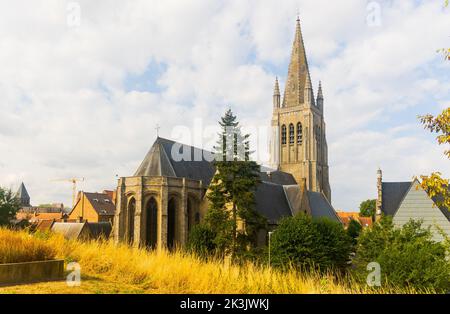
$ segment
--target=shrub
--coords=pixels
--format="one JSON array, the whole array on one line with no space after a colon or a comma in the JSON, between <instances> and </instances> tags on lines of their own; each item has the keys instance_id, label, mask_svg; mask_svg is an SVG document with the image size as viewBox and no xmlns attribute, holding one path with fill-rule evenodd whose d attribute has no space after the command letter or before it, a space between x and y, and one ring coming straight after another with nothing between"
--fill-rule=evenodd
<instances>
[{"instance_id":1,"label":"shrub","mask_svg":"<svg viewBox=\"0 0 450 314\"><path fill-rule=\"evenodd\" d=\"M216 248L214 241L216 234L212 231L210 227L205 224L198 224L193 227L189 233L187 247L188 251L192 252L196 254L201 257L206 257L211 256L214 252Z\"/></svg>"},{"instance_id":2,"label":"shrub","mask_svg":"<svg viewBox=\"0 0 450 314\"><path fill-rule=\"evenodd\" d=\"M272 265L284 268L292 266L296 268L311 267L316 267L322 270L326 270L332 268L344 268L349 257L351 245L351 240L348 236L340 223L325 219L314 220L310 217L304 214L296 215L298 216L286 218L282 220L272 236L271 247L272 261Z\"/></svg>"},{"instance_id":3,"label":"shrub","mask_svg":"<svg viewBox=\"0 0 450 314\"><path fill-rule=\"evenodd\" d=\"M450 265L446 257L446 247L441 243L436 242L432 240L432 234L429 228L426 229L422 228L422 222L411 220L401 228L396 228L393 223L391 217L385 217L371 228L363 231L358 240L356 256L355 260L356 274L361 280L365 280L367 274L366 269L368 263L373 262L379 262L381 269L382 283L402 287L412 287L422 289L435 289L438 291L447 291L450 287Z\"/></svg>"},{"instance_id":4,"label":"shrub","mask_svg":"<svg viewBox=\"0 0 450 314\"><path fill-rule=\"evenodd\" d=\"M6 229L0 229L0 263L13 263L37 261L41 261L54 259L56 255L55 249L53 248L43 240L32 237L31 235L24 232L18 232Z\"/></svg>"},{"instance_id":5,"label":"shrub","mask_svg":"<svg viewBox=\"0 0 450 314\"><path fill-rule=\"evenodd\" d=\"M353 245L356 245L357 243L357 239L359 236L362 230L362 228L361 224L357 221L353 219L351 219L349 223L349 225L347 229L347 233L348 235L352 240Z\"/></svg>"}]
</instances>

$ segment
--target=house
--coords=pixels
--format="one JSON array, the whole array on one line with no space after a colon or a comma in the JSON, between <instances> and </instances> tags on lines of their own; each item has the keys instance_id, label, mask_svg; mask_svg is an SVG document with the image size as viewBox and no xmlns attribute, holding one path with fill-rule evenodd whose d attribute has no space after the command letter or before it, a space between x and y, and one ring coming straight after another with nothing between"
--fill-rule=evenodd
<instances>
[{"instance_id":1,"label":"house","mask_svg":"<svg viewBox=\"0 0 450 314\"><path fill-rule=\"evenodd\" d=\"M410 220L423 220L423 227L431 227L434 241L442 241L443 237L440 233L439 229L450 237L450 212L448 208L436 205L436 198L431 198L428 194L422 187L418 179L414 178L412 181L400 182L383 182L382 175L382 171L378 169L377 188L378 193L377 204L377 219L383 215L392 216L394 224L398 226L402 226Z\"/></svg>"},{"instance_id":2,"label":"house","mask_svg":"<svg viewBox=\"0 0 450 314\"><path fill-rule=\"evenodd\" d=\"M115 206L110 194L106 193L96 193L80 192L78 196L77 201L74 207L68 216L68 221L74 222L78 221L97 222L108 222L113 223L113 220L115 212Z\"/></svg>"},{"instance_id":3,"label":"house","mask_svg":"<svg viewBox=\"0 0 450 314\"><path fill-rule=\"evenodd\" d=\"M351 221L352 220L354 220L358 222L364 228L366 228L372 226L373 222L373 221L372 217L362 217L359 212L346 212L338 211L337 214L338 215L340 220L343 224L346 229Z\"/></svg>"}]
</instances>

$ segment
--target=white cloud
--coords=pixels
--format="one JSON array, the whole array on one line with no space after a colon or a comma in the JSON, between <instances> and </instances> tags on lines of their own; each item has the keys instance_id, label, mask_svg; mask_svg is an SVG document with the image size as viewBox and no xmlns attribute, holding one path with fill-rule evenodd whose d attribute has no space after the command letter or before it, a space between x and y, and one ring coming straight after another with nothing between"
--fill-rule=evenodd
<instances>
[{"instance_id":1,"label":"white cloud","mask_svg":"<svg viewBox=\"0 0 450 314\"><path fill-rule=\"evenodd\" d=\"M315 87L319 79L323 80L330 159L333 200L338 208L355 209L361 200L374 196L376 167L383 166L387 180L408 180L412 175L448 169L448 161L442 157L443 148L436 145L433 138L420 128L415 115L426 112L436 113L449 104L449 68L435 52L439 48L448 46L449 10L443 11L439 3L424 2L417 5L412 0L382 1L382 27L376 28L366 27L366 1L350 0L333 3L328 1L178 1L78 1L81 8L81 23L79 27L68 27L66 5L69 1L0 1L0 94L2 114L0 118L0 185L10 186L25 181L34 204L62 201L70 204L70 184L54 183L49 179L76 176L87 177L81 189L96 190L115 187L115 175L131 175L153 142L157 123L162 126L161 136L169 136L176 125L192 126L194 119L201 117L205 125L215 124L227 106L231 106L244 125L263 126L270 124L274 75L284 82L293 38L296 10L300 10L304 37ZM126 87L126 78L156 72L155 64L164 64L164 68L151 82L159 87L151 91L133 91Z\"/></svg>"}]
</instances>

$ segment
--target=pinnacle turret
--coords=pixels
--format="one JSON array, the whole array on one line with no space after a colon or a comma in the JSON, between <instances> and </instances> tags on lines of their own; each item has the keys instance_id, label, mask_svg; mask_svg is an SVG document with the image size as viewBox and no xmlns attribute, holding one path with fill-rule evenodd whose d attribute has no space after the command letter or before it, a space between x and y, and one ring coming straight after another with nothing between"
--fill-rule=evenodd
<instances>
[{"instance_id":1,"label":"pinnacle turret","mask_svg":"<svg viewBox=\"0 0 450 314\"><path fill-rule=\"evenodd\" d=\"M275 83L273 98L273 104L274 108L279 108L281 104L281 98L280 91L279 87L278 78L276 78Z\"/></svg>"},{"instance_id":2,"label":"pinnacle turret","mask_svg":"<svg viewBox=\"0 0 450 314\"><path fill-rule=\"evenodd\" d=\"M316 102L319 109L323 110L323 106L324 100L323 94L321 81L319 81L319 86L317 98L317 102Z\"/></svg>"},{"instance_id":3,"label":"pinnacle turret","mask_svg":"<svg viewBox=\"0 0 450 314\"><path fill-rule=\"evenodd\" d=\"M308 73L306 76L305 82L304 97L304 102L306 106L313 106L314 104L314 96L311 81Z\"/></svg>"}]
</instances>

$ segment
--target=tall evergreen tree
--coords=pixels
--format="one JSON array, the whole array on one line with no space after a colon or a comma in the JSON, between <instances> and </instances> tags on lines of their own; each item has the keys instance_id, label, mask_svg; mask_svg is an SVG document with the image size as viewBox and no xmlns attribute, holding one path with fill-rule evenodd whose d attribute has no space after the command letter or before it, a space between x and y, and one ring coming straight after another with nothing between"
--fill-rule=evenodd
<instances>
[{"instance_id":1,"label":"tall evergreen tree","mask_svg":"<svg viewBox=\"0 0 450 314\"><path fill-rule=\"evenodd\" d=\"M216 173L212 180L208 197L210 205L206 220L216 235L215 243L219 252L223 254L230 254L233 259L238 251L247 249L256 241L257 231L266 226L266 219L257 213L254 209L255 202L254 193L260 181L259 175L260 167L256 162L250 160L249 134L243 135L236 116L229 109L219 123L222 129L215 150L215 161ZM238 228L238 222L242 222L243 228Z\"/></svg>"},{"instance_id":2,"label":"tall evergreen tree","mask_svg":"<svg viewBox=\"0 0 450 314\"><path fill-rule=\"evenodd\" d=\"M20 208L20 204L14 193L10 190L7 190L0 187L0 226L9 225L11 220L15 218L17 212Z\"/></svg>"}]
</instances>

